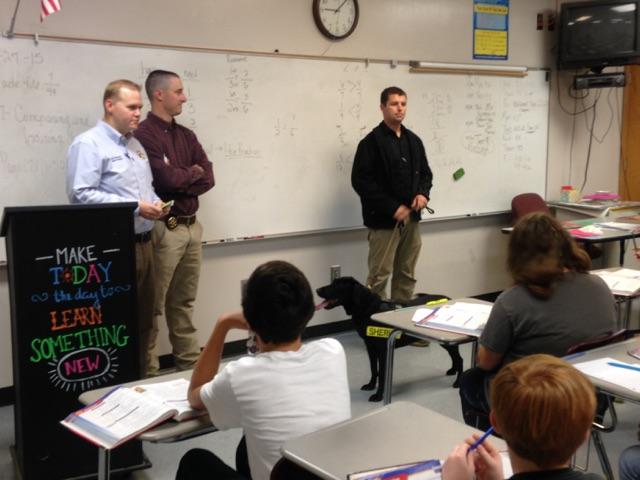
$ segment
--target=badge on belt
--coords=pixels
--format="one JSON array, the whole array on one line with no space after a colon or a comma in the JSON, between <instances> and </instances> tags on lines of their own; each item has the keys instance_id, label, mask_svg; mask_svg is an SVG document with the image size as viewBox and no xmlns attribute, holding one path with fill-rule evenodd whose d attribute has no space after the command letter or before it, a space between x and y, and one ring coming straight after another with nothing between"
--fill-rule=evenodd
<instances>
[{"instance_id":1,"label":"badge on belt","mask_svg":"<svg viewBox=\"0 0 640 480\"><path fill-rule=\"evenodd\" d=\"M170 230L174 230L178 225L178 220L176 216L170 216L166 218L166 224L168 229Z\"/></svg>"}]
</instances>

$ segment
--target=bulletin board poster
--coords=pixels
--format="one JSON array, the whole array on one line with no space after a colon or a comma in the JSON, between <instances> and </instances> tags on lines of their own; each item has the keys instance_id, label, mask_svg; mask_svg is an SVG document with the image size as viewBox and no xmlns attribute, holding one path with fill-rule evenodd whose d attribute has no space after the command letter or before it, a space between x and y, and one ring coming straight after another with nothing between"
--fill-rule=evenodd
<instances>
[{"instance_id":1,"label":"bulletin board poster","mask_svg":"<svg viewBox=\"0 0 640 480\"><path fill-rule=\"evenodd\" d=\"M473 25L474 29L473 42L473 59L496 60L508 60L508 36L509 14L509 0L474 0Z\"/></svg>"}]
</instances>

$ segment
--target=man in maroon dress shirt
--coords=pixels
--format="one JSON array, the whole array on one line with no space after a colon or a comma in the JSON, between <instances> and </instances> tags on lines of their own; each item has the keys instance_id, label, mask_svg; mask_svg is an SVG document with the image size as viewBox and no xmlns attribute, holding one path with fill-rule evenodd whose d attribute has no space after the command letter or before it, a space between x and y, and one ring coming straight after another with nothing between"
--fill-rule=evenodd
<instances>
[{"instance_id":1,"label":"man in maroon dress shirt","mask_svg":"<svg viewBox=\"0 0 640 480\"><path fill-rule=\"evenodd\" d=\"M158 319L164 315L167 322L176 367L180 370L192 368L198 358L200 350L192 320L193 309L196 296L200 271L202 227L195 217L199 205L198 196L210 190L215 184L212 166L194 132L177 123L174 118L181 113L183 104L187 101L180 76L172 72L156 70L149 74L145 83L145 88L151 103L151 110L135 132L135 136L143 145L147 153L153 174L155 191L163 201L174 201L169 215L161 222L157 222L153 232L154 256L156 275L156 298L154 310L154 330L150 347L152 360L146 375L156 375L159 369L158 358L154 352L158 329Z\"/></svg>"}]
</instances>

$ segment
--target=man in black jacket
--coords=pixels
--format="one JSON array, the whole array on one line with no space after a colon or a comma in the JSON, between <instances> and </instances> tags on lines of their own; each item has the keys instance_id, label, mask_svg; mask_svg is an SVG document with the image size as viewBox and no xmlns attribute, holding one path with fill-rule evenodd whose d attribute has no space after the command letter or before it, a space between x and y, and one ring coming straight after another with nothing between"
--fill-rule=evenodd
<instances>
[{"instance_id":1,"label":"man in black jacket","mask_svg":"<svg viewBox=\"0 0 640 480\"><path fill-rule=\"evenodd\" d=\"M359 143L352 170L352 186L360 197L364 224L369 228L368 236L369 244L368 266L369 270L367 285L375 292L386 298L385 291L388 278L393 271L390 300L401 303L411 299L416 281L414 272L421 246L421 240L418 224L421 210L427 207L432 181L432 173L428 164L423 143L419 137L402 125L406 112L407 94L399 87L389 87L381 92L380 107L384 120Z\"/></svg>"}]
</instances>

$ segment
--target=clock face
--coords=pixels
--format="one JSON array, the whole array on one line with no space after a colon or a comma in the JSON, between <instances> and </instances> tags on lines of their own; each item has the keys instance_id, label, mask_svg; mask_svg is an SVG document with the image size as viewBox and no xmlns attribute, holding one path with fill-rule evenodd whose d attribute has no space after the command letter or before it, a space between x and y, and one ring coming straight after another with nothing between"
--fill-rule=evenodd
<instances>
[{"instance_id":1,"label":"clock face","mask_svg":"<svg viewBox=\"0 0 640 480\"><path fill-rule=\"evenodd\" d=\"M313 13L316 24L322 33L329 38L334 39L339 39L346 38L354 31L358 21L359 15L359 10L357 0L314 0L313 5Z\"/></svg>"}]
</instances>

